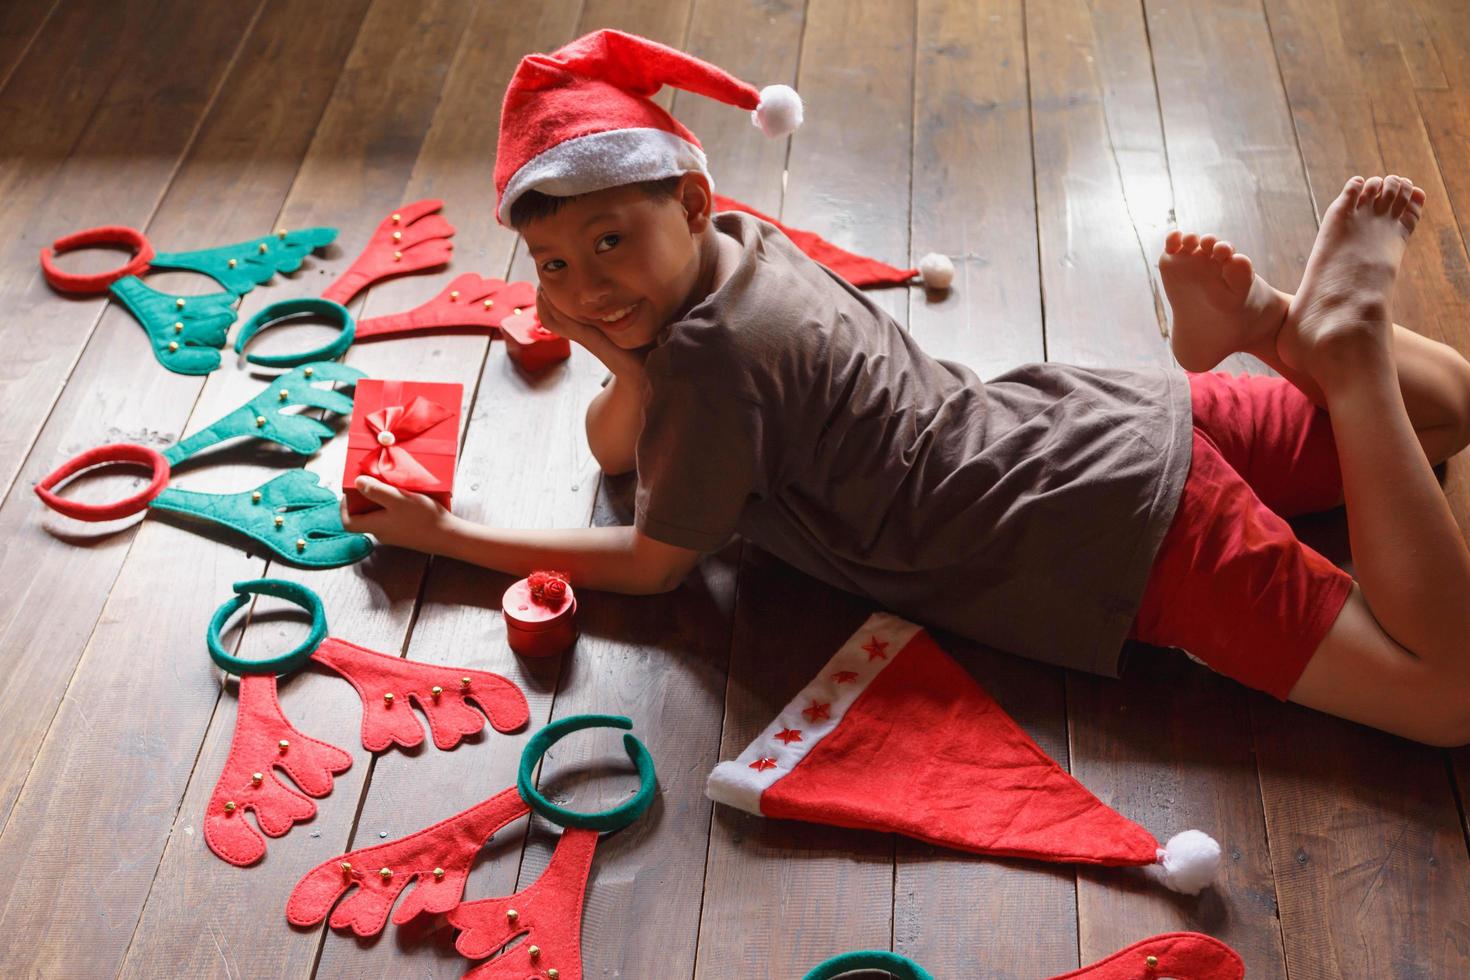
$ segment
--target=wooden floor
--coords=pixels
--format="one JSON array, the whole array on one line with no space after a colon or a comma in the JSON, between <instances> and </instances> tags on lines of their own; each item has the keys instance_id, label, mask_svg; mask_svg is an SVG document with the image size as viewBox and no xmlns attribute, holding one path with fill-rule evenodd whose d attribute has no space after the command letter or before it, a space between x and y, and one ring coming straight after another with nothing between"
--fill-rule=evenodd
<instances>
[{"instance_id":1,"label":"wooden floor","mask_svg":"<svg viewBox=\"0 0 1470 980\"><path fill-rule=\"evenodd\" d=\"M1470 219L1470 10L1459 0L546 0L540 3L369 0L11 0L0 8L0 192L9 232L0 239L0 419L0 976L277 977L457 976L463 969L443 920L391 930L375 942L285 924L284 899L303 871L338 852L412 832L508 786L525 736L488 735L453 752L365 753L352 689L326 674L300 674L281 685L286 713L301 730L353 751L354 763L319 809L248 871L225 865L203 846L200 818L230 743L236 694L204 656L204 623L235 580L271 573L305 581L325 598L334 635L380 650L501 671L528 692L533 723L587 711L628 713L657 761L662 793L647 818L600 845L587 904L583 942L587 977L795 978L825 956L861 946L899 949L944 978L1052 976L1161 930L1202 929L1237 948L1254 978L1470 976L1470 872L1462 797L1470 755L1430 750L1267 700L1171 655L1140 653L1122 682L1066 673L954 643L950 647L1044 747L1105 801L1160 835L1198 826L1226 845L1221 884L1197 900L1167 894L1135 873L977 859L882 835L762 821L712 806L701 793L706 772L747 743L864 617L866 607L735 543L668 596L585 596L580 646L560 663L529 671L507 651L497 605L506 577L385 548L358 567L301 573L156 518L95 530L45 512L29 488L66 456L110 440L166 445L244 402L265 382L232 362L206 379L166 374L125 312L100 300L60 299L38 276L37 249L64 232L110 222L143 227L162 250L193 249L320 223L340 227L342 247L244 298L244 316L275 299L316 294L396 204L440 196L459 231L452 271L531 278L515 236L494 224L491 173L501 92L519 57L609 25L691 49L754 83L793 82L807 100L807 125L788 143L762 139L739 111L682 93L664 100L703 140L722 191L860 251L899 262L933 249L959 257L956 288L942 300L890 289L879 300L936 354L967 361L984 376L1035 358L1099 365L1167 362L1167 318L1151 261L1171 227L1223 233L1283 289L1296 285L1323 209L1350 174L1407 173L1430 195L1396 299L1399 320L1470 351L1470 273L1461 218ZM518 375L499 344L463 334L357 345L346 360L374 375L463 382L471 391L456 509L483 522L536 527L626 521L630 486L600 481L580 429L601 369L585 355L538 381ZM616 741L599 734L564 743L547 766L557 792L589 810L629 792ZM554 835L518 824L484 851L466 896L508 895L546 867ZM247 447L182 473L178 485L223 491L249 488L289 461ZM359 315L399 311L437 292L441 276L400 279L354 304ZM245 629L246 656L285 648L303 628L266 616ZM1463 526L1470 526L1466 464L1452 461L1446 487ZM340 438L306 465L333 482L343 466Z\"/></svg>"}]
</instances>

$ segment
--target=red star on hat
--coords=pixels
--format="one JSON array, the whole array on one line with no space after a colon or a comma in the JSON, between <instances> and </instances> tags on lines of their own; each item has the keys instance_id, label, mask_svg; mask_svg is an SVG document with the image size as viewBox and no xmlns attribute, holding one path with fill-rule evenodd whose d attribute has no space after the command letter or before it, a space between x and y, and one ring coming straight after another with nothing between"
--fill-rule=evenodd
<instances>
[{"instance_id":1,"label":"red star on hat","mask_svg":"<svg viewBox=\"0 0 1470 980\"><path fill-rule=\"evenodd\" d=\"M775 738L780 740L785 744L789 745L793 742L798 742L802 741L801 730L787 728L775 734Z\"/></svg>"},{"instance_id":2,"label":"red star on hat","mask_svg":"<svg viewBox=\"0 0 1470 980\"><path fill-rule=\"evenodd\" d=\"M767 757L763 757L751 763L748 767L759 772L776 768L776 763L774 759Z\"/></svg>"},{"instance_id":3,"label":"red star on hat","mask_svg":"<svg viewBox=\"0 0 1470 980\"><path fill-rule=\"evenodd\" d=\"M802 710L802 714L809 721L814 723L821 720L826 720L830 718L830 703L816 701L813 699L809 706Z\"/></svg>"},{"instance_id":4,"label":"red star on hat","mask_svg":"<svg viewBox=\"0 0 1470 980\"><path fill-rule=\"evenodd\" d=\"M855 682L859 676L857 672L849 670L837 671L831 675L832 679L837 683L842 684Z\"/></svg>"},{"instance_id":5,"label":"red star on hat","mask_svg":"<svg viewBox=\"0 0 1470 980\"><path fill-rule=\"evenodd\" d=\"M869 653L869 661L878 660L878 659L887 660L887 651L888 643L873 636L868 643L861 648Z\"/></svg>"}]
</instances>

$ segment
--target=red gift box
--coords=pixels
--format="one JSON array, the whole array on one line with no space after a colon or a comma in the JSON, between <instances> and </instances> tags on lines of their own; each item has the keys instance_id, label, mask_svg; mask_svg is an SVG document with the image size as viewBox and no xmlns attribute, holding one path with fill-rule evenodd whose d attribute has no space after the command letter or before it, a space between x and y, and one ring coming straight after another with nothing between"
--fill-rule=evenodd
<instances>
[{"instance_id":1,"label":"red gift box","mask_svg":"<svg viewBox=\"0 0 1470 980\"><path fill-rule=\"evenodd\" d=\"M533 309L522 309L501 321L500 330L512 362L525 372L535 373L570 357L570 341L545 328L540 322Z\"/></svg>"},{"instance_id":2,"label":"red gift box","mask_svg":"<svg viewBox=\"0 0 1470 980\"><path fill-rule=\"evenodd\" d=\"M379 509L354 489L356 479L364 473L405 490L425 494L447 508L451 503L463 385L456 383L439 383L361 379L357 383L348 435L348 449L342 487L351 515Z\"/></svg>"},{"instance_id":3,"label":"red gift box","mask_svg":"<svg viewBox=\"0 0 1470 980\"><path fill-rule=\"evenodd\" d=\"M507 629L508 644L515 653L528 657L549 657L563 653L576 642L575 618L577 607L576 595L563 574L539 571L512 584L502 596L502 609Z\"/></svg>"}]
</instances>

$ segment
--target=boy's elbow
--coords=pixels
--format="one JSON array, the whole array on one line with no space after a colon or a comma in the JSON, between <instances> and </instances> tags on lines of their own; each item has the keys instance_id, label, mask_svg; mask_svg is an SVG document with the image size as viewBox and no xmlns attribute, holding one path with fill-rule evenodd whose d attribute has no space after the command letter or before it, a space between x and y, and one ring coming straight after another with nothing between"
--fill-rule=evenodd
<instances>
[{"instance_id":1,"label":"boy's elbow","mask_svg":"<svg viewBox=\"0 0 1470 980\"><path fill-rule=\"evenodd\" d=\"M636 461L632 459L612 459L600 457L594 454L596 460L603 475L613 477L622 476L633 472L636 468Z\"/></svg>"},{"instance_id":2,"label":"boy's elbow","mask_svg":"<svg viewBox=\"0 0 1470 980\"><path fill-rule=\"evenodd\" d=\"M662 594L674 591L680 587L688 576L690 569L686 568L680 568L667 571L659 580L650 594Z\"/></svg>"},{"instance_id":3,"label":"boy's elbow","mask_svg":"<svg viewBox=\"0 0 1470 980\"><path fill-rule=\"evenodd\" d=\"M652 595L670 592L680 587L702 556L701 552L665 544L646 537L634 529L634 565L640 572L637 590L640 594Z\"/></svg>"},{"instance_id":4,"label":"boy's elbow","mask_svg":"<svg viewBox=\"0 0 1470 980\"><path fill-rule=\"evenodd\" d=\"M608 476L619 476L632 472L636 469L636 456L634 452L625 449L621 451L600 443L592 437L589 431L589 448L602 473Z\"/></svg>"},{"instance_id":5,"label":"boy's elbow","mask_svg":"<svg viewBox=\"0 0 1470 980\"><path fill-rule=\"evenodd\" d=\"M655 568L648 571L635 586L634 593L640 595L657 595L671 592L679 588L688 574L689 569L679 568Z\"/></svg>"}]
</instances>

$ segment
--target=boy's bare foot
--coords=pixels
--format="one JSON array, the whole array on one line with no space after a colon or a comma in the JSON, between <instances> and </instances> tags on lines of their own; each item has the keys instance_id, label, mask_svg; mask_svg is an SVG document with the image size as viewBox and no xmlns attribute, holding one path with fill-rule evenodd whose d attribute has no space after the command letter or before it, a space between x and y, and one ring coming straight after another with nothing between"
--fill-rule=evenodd
<instances>
[{"instance_id":1,"label":"boy's bare foot","mask_svg":"<svg viewBox=\"0 0 1470 980\"><path fill-rule=\"evenodd\" d=\"M1317 379L1326 359L1335 351L1360 348L1365 341L1386 349L1392 337L1390 298L1405 246L1419 219L1426 194L1406 179L1393 175L1383 178L1352 177L1325 213L1299 289L1290 302L1286 320L1277 338L1277 350L1284 363Z\"/></svg>"},{"instance_id":2,"label":"boy's bare foot","mask_svg":"<svg viewBox=\"0 0 1470 980\"><path fill-rule=\"evenodd\" d=\"M1185 235L1176 230L1168 236L1158 266L1174 318L1169 343L1180 365L1190 371L1209 371L1234 352L1252 349L1275 338L1285 318L1291 300L1254 273L1251 260L1214 236Z\"/></svg>"}]
</instances>

